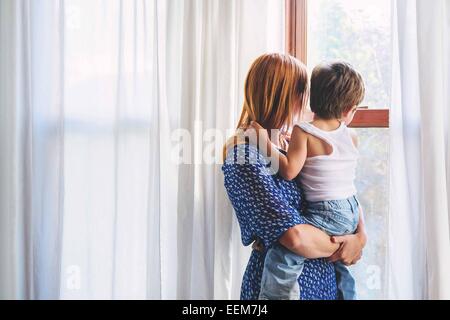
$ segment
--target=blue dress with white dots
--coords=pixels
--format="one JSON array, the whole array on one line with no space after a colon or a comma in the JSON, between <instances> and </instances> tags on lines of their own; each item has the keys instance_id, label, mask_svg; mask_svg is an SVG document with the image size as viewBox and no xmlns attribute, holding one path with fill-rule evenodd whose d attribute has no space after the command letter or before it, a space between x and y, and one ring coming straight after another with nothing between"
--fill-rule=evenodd
<instances>
[{"instance_id":1,"label":"blue dress with white dots","mask_svg":"<svg viewBox=\"0 0 450 320\"><path fill-rule=\"evenodd\" d=\"M224 175L225 187L236 214L240 226L242 242L246 247L258 239L266 248L270 248L286 230L296 225L305 223L300 214L301 206L301 192L295 182L284 180L276 175L272 175L268 166L268 160L259 153L256 147L246 144L239 144L229 150L224 164L222 168ZM334 265L323 259L313 259L305 262L303 271L299 279L300 291L300 299L305 300L317 299L328 300L337 298L337 290ZM243 277L241 289L241 300L254 300L258 299L265 255L266 251L253 250Z\"/></svg>"}]
</instances>

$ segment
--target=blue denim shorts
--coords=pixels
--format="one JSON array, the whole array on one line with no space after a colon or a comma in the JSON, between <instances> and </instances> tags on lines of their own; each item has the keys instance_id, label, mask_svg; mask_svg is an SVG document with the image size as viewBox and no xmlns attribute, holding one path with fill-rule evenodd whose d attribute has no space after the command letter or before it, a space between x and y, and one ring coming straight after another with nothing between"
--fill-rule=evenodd
<instances>
[{"instance_id":1,"label":"blue denim shorts","mask_svg":"<svg viewBox=\"0 0 450 320\"><path fill-rule=\"evenodd\" d=\"M355 233L359 220L359 203L356 196L352 196L344 200L335 200L312 202L307 202L303 215L307 223L312 225L324 231L329 235L342 235Z\"/></svg>"}]
</instances>

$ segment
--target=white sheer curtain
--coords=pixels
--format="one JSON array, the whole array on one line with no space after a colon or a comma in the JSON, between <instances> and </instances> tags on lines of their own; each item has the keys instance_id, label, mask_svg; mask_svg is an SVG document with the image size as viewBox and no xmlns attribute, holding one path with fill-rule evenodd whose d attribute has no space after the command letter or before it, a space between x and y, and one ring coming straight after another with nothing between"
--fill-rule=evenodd
<instances>
[{"instance_id":1,"label":"white sheer curtain","mask_svg":"<svg viewBox=\"0 0 450 320\"><path fill-rule=\"evenodd\" d=\"M64 170L63 111L64 102L63 77L63 10L61 2L11 1L0 1L0 42L2 48L0 54L0 126L1 130L0 147L1 152L0 169L1 180L0 193L1 233L2 239L0 245L1 264L0 281L0 296L8 298L12 297L31 298L56 297L59 290L59 276L61 265L61 258L63 211Z\"/></svg>"},{"instance_id":2,"label":"white sheer curtain","mask_svg":"<svg viewBox=\"0 0 450 320\"><path fill-rule=\"evenodd\" d=\"M450 1L442 0L429 1L421 0L393 0L394 52L394 64L391 115L391 196L388 271L388 282L389 298L402 299L450 299L450 234L449 230L450 170L449 140L450 76Z\"/></svg>"},{"instance_id":3,"label":"white sheer curtain","mask_svg":"<svg viewBox=\"0 0 450 320\"><path fill-rule=\"evenodd\" d=\"M1 0L0 5L0 260L0 298L198 298L237 298L248 251L242 249L239 232L223 188L219 164L177 164L171 160L172 147L177 143L171 135L175 129L184 128L192 133L193 154L204 144L201 131L212 127L221 130L223 137L218 137L219 155L226 130L233 128L242 102L243 81L251 60L266 51L283 51L284 1L272 0L129 0ZM200 135L193 135L199 125Z\"/></svg>"}]
</instances>

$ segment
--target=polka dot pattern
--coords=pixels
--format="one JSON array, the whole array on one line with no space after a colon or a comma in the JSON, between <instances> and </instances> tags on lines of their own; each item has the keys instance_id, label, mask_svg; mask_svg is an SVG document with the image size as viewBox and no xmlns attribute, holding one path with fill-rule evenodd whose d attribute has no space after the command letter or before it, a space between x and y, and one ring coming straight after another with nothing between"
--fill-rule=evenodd
<instances>
[{"instance_id":1,"label":"polka dot pattern","mask_svg":"<svg viewBox=\"0 0 450 320\"><path fill-rule=\"evenodd\" d=\"M224 175L225 187L236 214L240 226L242 242L246 247L257 240L263 243L265 248L270 248L286 230L296 225L305 223L300 214L302 202L302 194L295 182L282 180L279 176L272 174L267 159L260 154L255 146L241 144L236 146L229 152L222 168ZM323 259L306 260L302 274L299 279L300 289L300 299L310 300L315 299L327 300L337 298L337 292L334 266ZM266 251L262 252L253 250L243 277L241 292L241 300L256 300L259 294L261 278Z\"/></svg>"}]
</instances>

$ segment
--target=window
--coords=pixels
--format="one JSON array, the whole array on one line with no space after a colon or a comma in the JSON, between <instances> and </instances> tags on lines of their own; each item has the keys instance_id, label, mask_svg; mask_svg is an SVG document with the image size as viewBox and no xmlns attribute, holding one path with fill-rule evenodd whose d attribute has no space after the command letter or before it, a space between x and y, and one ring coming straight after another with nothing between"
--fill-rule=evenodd
<instances>
[{"instance_id":1,"label":"window","mask_svg":"<svg viewBox=\"0 0 450 320\"><path fill-rule=\"evenodd\" d=\"M363 74L367 88L366 98L363 104L372 108L386 108L389 104L391 79L390 70L391 50L390 23L390 0L317 0L308 2L308 33L312 36L308 37L307 49L308 63L312 67L324 60L342 59L350 62Z\"/></svg>"},{"instance_id":2,"label":"window","mask_svg":"<svg viewBox=\"0 0 450 320\"><path fill-rule=\"evenodd\" d=\"M152 71L153 51L143 48L147 42L142 40L145 15L151 13L148 21L152 21L152 9L146 11L144 2L67 1L65 7L66 22L64 31L65 53L65 108L64 121L65 125L64 148L65 169L64 176L65 197L64 202L63 270L83 270L80 279L80 289L75 290L63 283L60 294L65 298L110 298L111 278L118 282L113 285L120 285L120 279L126 274L119 269L117 279L114 274L116 264L127 270L127 286L123 286L119 296L143 297L141 279L146 279L145 258L148 249L147 234L152 232L147 227L150 213L145 210L152 182L146 179L151 171L152 160L148 145L153 145L152 134L152 110L153 96L151 75ZM153 44L152 31L148 43ZM124 268L124 261L133 261ZM118 33L119 25L123 34Z\"/></svg>"},{"instance_id":3,"label":"window","mask_svg":"<svg viewBox=\"0 0 450 320\"><path fill-rule=\"evenodd\" d=\"M360 200L364 209L367 227L370 238L362 259L353 269L357 281L359 298L364 299L379 299L384 297L385 287L385 274L387 222L389 204L388 181L389 163L388 159L389 145L389 108L391 79L391 51L390 0L286 0L286 50L306 63L310 70L320 62L339 59L350 62L362 75L366 84L366 97L362 107L358 111L351 126L357 128L360 140L360 157L356 182Z\"/></svg>"},{"instance_id":4,"label":"window","mask_svg":"<svg viewBox=\"0 0 450 320\"><path fill-rule=\"evenodd\" d=\"M357 112L351 126L359 128L378 127L387 128L389 124L390 74L390 51L391 38L390 29L390 0L367 0L363 1L353 0L317 0L313 1L301 0L286 0L286 50L307 64L310 69L320 61L341 59L351 62L362 74L366 82L367 92L363 107Z\"/></svg>"}]
</instances>

